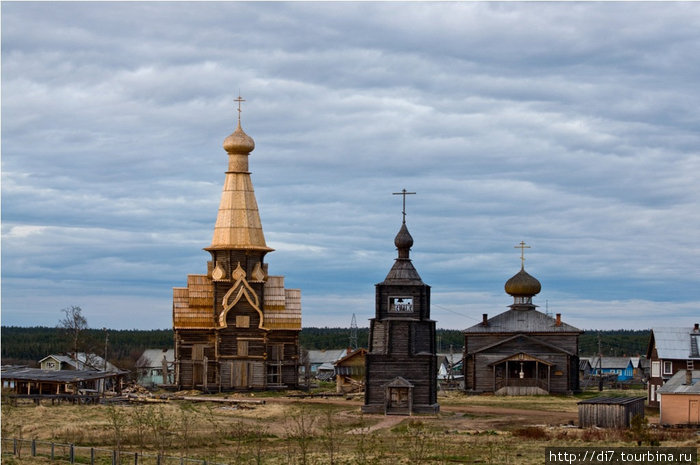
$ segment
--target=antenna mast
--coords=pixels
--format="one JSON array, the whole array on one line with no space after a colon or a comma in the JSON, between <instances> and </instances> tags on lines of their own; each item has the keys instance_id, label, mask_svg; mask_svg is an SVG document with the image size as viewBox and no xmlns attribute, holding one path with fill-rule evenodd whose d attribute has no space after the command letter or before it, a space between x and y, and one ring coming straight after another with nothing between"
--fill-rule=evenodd
<instances>
[{"instance_id":1,"label":"antenna mast","mask_svg":"<svg viewBox=\"0 0 700 465\"><path fill-rule=\"evenodd\" d=\"M358 346L358 329L356 321L356 317L354 313L353 313L351 321L349 341L349 345L352 350L357 350Z\"/></svg>"}]
</instances>

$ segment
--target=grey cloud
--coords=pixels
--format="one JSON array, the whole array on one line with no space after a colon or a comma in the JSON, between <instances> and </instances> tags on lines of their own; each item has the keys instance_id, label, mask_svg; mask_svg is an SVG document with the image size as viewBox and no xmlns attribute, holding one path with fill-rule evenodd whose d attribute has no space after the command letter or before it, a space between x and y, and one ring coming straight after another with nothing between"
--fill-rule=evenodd
<instances>
[{"instance_id":1,"label":"grey cloud","mask_svg":"<svg viewBox=\"0 0 700 465\"><path fill-rule=\"evenodd\" d=\"M41 287L33 304L46 307L46 319L63 306L52 305L48 294L90 303L106 322L112 305L149 313L151 325L169 326L170 287L184 284L186 274L203 271L226 164L221 142L234 128L236 115L232 100L240 89L246 100L242 126L257 141L250 162L266 238L278 250L268 256L272 273L286 275L289 286L304 287L305 324L347 324L351 312L372 312L372 285L384 278L395 256L393 240L400 222L400 201L390 193L405 187L420 193L409 201L409 227L416 241L412 255L423 278L434 287L433 304L475 315L509 304L501 285L520 265L512 246L523 239L534 244L526 265L576 318L599 317L601 326L620 327L626 319L603 318L612 307L648 309L663 301L665 318L686 319L698 283L699 173L697 88L698 6L690 3L539 3L95 3L3 4L2 174L3 314L5 321L19 321L28 304L18 297L34 286ZM470 320L438 310L440 326L466 327ZM331 317L327 306L347 303ZM39 274L51 281L31 281Z\"/></svg>"}]
</instances>

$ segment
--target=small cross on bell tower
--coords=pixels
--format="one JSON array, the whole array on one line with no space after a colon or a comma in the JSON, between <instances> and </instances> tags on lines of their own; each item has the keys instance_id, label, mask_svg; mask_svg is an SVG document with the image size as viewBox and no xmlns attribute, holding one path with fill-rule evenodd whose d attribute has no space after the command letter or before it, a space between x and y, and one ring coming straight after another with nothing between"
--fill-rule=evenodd
<instances>
[{"instance_id":1,"label":"small cross on bell tower","mask_svg":"<svg viewBox=\"0 0 700 465\"><path fill-rule=\"evenodd\" d=\"M405 188L400 192L392 193L392 195L402 195L403 197L403 207L402 211L403 219L403 224L407 223L406 222L406 195L409 195L416 194L416 192L408 192Z\"/></svg>"}]
</instances>

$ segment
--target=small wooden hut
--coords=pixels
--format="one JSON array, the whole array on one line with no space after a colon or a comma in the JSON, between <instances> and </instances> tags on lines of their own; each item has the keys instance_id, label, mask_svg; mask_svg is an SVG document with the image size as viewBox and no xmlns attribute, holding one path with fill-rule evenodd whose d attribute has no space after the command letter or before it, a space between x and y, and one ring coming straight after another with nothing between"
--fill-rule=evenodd
<instances>
[{"instance_id":1,"label":"small wooden hut","mask_svg":"<svg viewBox=\"0 0 700 465\"><path fill-rule=\"evenodd\" d=\"M637 415L644 417L644 407L645 397L598 397L578 402L579 427L590 427L594 426L606 428L616 428L621 429L630 427L632 418Z\"/></svg>"}]
</instances>

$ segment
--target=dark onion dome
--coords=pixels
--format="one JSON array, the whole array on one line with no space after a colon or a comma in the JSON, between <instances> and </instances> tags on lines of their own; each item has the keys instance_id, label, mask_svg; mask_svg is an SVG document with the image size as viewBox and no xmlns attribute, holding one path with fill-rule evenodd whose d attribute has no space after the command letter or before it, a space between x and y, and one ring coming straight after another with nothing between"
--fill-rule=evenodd
<instances>
[{"instance_id":1,"label":"dark onion dome","mask_svg":"<svg viewBox=\"0 0 700 465\"><path fill-rule=\"evenodd\" d=\"M508 280L505 284L505 292L514 297L531 297L537 294L541 291L541 285L539 281L524 270L522 267L519 272Z\"/></svg>"},{"instance_id":2,"label":"dark onion dome","mask_svg":"<svg viewBox=\"0 0 700 465\"><path fill-rule=\"evenodd\" d=\"M403 223L399 231L396 236L394 241L395 245L399 250L404 249L410 249L414 243L413 239L408 230L405 223Z\"/></svg>"},{"instance_id":3,"label":"dark onion dome","mask_svg":"<svg viewBox=\"0 0 700 465\"><path fill-rule=\"evenodd\" d=\"M254 140L243 131L239 121L235 131L226 138L223 143L223 147L228 153L247 154L253 151L255 147Z\"/></svg>"}]
</instances>

